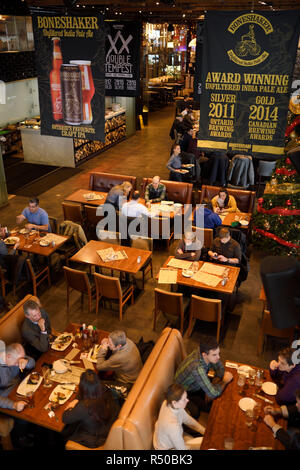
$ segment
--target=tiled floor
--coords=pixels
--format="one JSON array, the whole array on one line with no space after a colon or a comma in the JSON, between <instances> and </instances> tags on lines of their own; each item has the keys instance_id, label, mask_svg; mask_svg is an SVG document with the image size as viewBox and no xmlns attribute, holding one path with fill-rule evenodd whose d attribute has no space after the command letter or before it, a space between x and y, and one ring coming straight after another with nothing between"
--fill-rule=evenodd
<instances>
[{"instance_id":1,"label":"tiled floor","mask_svg":"<svg viewBox=\"0 0 300 470\"><path fill-rule=\"evenodd\" d=\"M80 188L88 188L88 172L97 167L102 171L136 175L140 184L143 176L151 176L158 174L164 179L168 179L168 171L166 167L172 141L168 135L174 116L174 106L170 105L163 109L150 114L148 126L123 142L82 165L82 172L40 195L40 206L61 222L62 218L61 203L65 197ZM156 339L166 323L163 317L159 317L156 332L152 331L155 279L147 280L144 291L139 291L133 306L128 306L125 310L122 323L119 322L117 310L113 311L102 307L97 317L94 312L89 315L86 298L82 307L79 293L73 292L71 296L71 312L68 319L66 309L66 289L62 271L55 274L55 281L50 289L42 285L39 289L39 295L43 305L49 313L55 330L63 330L68 321L91 324L105 330L124 329L132 340L137 341L142 335L145 340ZM259 358L256 353L262 306L258 299L260 288L259 263L261 258L268 254L256 253L253 248L251 258L248 280L241 285L237 298L237 303L233 313L225 321L225 337L221 344L222 358L253 364L262 367L267 367L270 359L275 357L276 352L282 343L268 340L266 351ZM15 216L20 213L27 203L27 198L17 196L9 199L8 206L0 209L0 221L2 225L10 227L15 226ZM189 353L198 343L201 335L214 335L216 330L214 324L197 323L190 338L185 340L186 348ZM168 254L163 243L156 247L153 255L154 277ZM170 248L171 253L175 248L176 242Z\"/></svg>"}]
</instances>

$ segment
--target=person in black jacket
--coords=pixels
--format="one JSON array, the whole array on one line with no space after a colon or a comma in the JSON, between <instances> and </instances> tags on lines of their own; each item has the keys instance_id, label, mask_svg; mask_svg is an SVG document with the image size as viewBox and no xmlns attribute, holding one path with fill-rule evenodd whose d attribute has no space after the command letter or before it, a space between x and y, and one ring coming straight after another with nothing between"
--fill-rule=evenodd
<instances>
[{"instance_id":1,"label":"person in black jacket","mask_svg":"<svg viewBox=\"0 0 300 470\"><path fill-rule=\"evenodd\" d=\"M288 450L300 450L300 388L295 393L296 400L296 404L292 405L278 407L266 406L264 409L265 414L264 421L266 425L272 429L275 438L279 440L285 447ZM280 416L288 419L288 426L289 426L295 429L287 431L277 424L273 416Z\"/></svg>"},{"instance_id":2,"label":"person in black jacket","mask_svg":"<svg viewBox=\"0 0 300 470\"><path fill-rule=\"evenodd\" d=\"M65 439L74 441L89 448L99 447L104 443L112 425L117 418L120 408L118 401L113 395L111 391L102 384L97 374L93 371L89 369L81 374L78 394L77 398L68 404L61 418L66 425L63 431L63 435Z\"/></svg>"}]
</instances>

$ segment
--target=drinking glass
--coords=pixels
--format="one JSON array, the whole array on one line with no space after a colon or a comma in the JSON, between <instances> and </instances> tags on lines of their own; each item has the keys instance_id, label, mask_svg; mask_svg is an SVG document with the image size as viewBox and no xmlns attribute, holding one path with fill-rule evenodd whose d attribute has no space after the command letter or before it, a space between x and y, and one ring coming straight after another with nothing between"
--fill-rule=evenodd
<instances>
[{"instance_id":1,"label":"drinking glass","mask_svg":"<svg viewBox=\"0 0 300 470\"><path fill-rule=\"evenodd\" d=\"M32 407L33 409L35 405L34 402L34 392L32 391L30 391L26 393L26 396L28 400L28 408L32 409Z\"/></svg>"},{"instance_id":2,"label":"drinking glass","mask_svg":"<svg viewBox=\"0 0 300 470\"><path fill-rule=\"evenodd\" d=\"M248 380L248 381L250 385L254 385L254 383L256 375L256 371L254 370L249 370L248 375L249 373Z\"/></svg>"},{"instance_id":3,"label":"drinking glass","mask_svg":"<svg viewBox=\"0 0 300 470\"><path fill-rule=\"evenodd\" d=\"M256 402L256 404L253 409L253 415L255 420L260 421L260 415L262 406L261 402Z\"/></svg>"},{"instance_id":4,"label":"drinking glass","mask_svg":"<svg viewBox=\"0 0 300 470\"><path fill-rule=\"evenodd\" d=\"M253 423L253 419L254 415L253 409L247 409L245 413L246 418L245 422L246 426L251 427Z\"/></svg>"},{"instance_id":5,"label":"drinking glass","mask_svg":"<svg viewBox=\"0 0 300 470\"><path fill-rule=\"evenodd\" d=\"M47 366L43 366L42 369L42 373L44 381L43 386L47 388L52 386L51 376L51 372L49 367Z\"/></svg>"},{"instance_id":6,"label":"drinking glass","mask_svg":"<svg viewBox=\"0 0 300 470\"><path fill-rule=\"evenodd\" d=\"M246 382L246 375L243 373L238 373L237 387L238 385L239 389L240 387L239 394L242 394L243 388Z\"/></svg>"},{"instance_id":7,"label":"drinking glass","mask_svg":"<svg viewBox=\"0 0 300 470\"><path fill-rule=\"evenodd\" d=\"M199 262L195 261L196 262L193 262L192 266L192 270L195 274L199 269Z\"/></svg>"},{"instance_id":8,"label":"drinking glass","mask_svg":"<svg viewBox=\"0 0 300 470\"><path fill-rule=\"evenodd\" d=\"M224 449L227 450L233 450L234 446L234 439L231 437L226 437L224 440Z\"/></svg>"}]
</instances>

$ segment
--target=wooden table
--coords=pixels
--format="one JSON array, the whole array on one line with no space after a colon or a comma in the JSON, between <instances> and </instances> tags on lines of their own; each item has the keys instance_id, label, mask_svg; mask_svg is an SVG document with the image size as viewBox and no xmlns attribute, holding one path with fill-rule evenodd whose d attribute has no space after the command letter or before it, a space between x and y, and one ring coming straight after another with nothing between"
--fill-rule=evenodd
<instances>
[{"instance_id":1,"label":"wooden table","mask_svg":"<svg viewBox=\"0 0 300 470\"><path fill-rule=\"evenodd\" d=\"M22 412L18 412L14 410L4 409L0 408L0 412L35 424L58 432L62 431L65 425L62 421L62 415L68 403L75 398L76 389L74 392L66 403L58 407L55 411L58 421L54 418L49 418L48 411L43 408L49 403L49 397L54 388L59 384L54 381L52 387L47 388L43 387L43 381L34 394L34 408L31 409L26 406ZM41 368L43 363L50 364L57 360L65 357L72 349L73 341L70 346L64 351L57 351L50 349L40 357L36 363L36 368L27 373L35 371L41 374ZM18 401L22 400L22 397L17 395L16 392L18 385L11 392L8 397L14 401ZM81 325L70 323L64 331L75 333L80 326ZM98 330L98 341L99 345L103 338L108 336L108 332L102 330ZM78 349L81 349L82 345L82 340L76 337L75 341L78 345ZM79 361L80 356L80 352L73 360ZM83 362L81 360L81 364L76 364L76 366L84 368Z\"/></svg>"},{"instance_id":2,"label":"wooden table","mask_svg":"<svg viewBox=\"0 0 300 470\"><path fill-rule=\"evenodd\" d=\"M136 274L151 257L153 252L130 247L112 244L107 242L91 240L80 250L69 259L72 261L114 270L131 274ZM96 251L99 250L106 249L108 248L112 248L116 251L123 250L128 255L128 259L105 262L104 263ZM140 263L136 262L139 255L141 259Z\"/></svg>"},{"instance_id":3,"label":"wooden table","mask_svg":"<svg viewBox=\"0 0 300 470\"><path fill-rule=\"evenodd\" d=\"M65 201L79 203L83 205L87 205L96 206L103 205L106 199L108 193L95 191L84 189L80 189L69 195L65 200ZM101 196L101 199L91 200L86 199L83 194L89 194L87 193L92 193L96 195Z\"/></svg>"},{"instance_id":4,"label":"wooden table","mask_svg":"<svg viewBox=\"0 0 300 470\"><path fill-rule=\"evenodd\" d=\"M250 222L251 217L251 213L236 212L232 212L230 213L225 214L224 213L225 217L222 221L222 225L227 226L231 226L232 222L236 222L239 220L246 220L249 222L248 225L242 225L240 224L237 228L241 229L248 230ZM235 220L237 216L238 220Z\"/></svg>"},{"instance_id":5,"label":"wooden table","mask_svg":"<svg viewBox=\"0 0 300 470\"><path fill-rule=\"evenodd\" d=\"M51 255L67 241L71 237L67 236L58 235L61 239L61 241L55 244L55 247L51 244L45 247L41 246L38 242L45 237L40 237L37 232L31 235L26 238L24 234L18 233L13 232L19 229L13 229L10 237L18 237L20 240L20 245L18 248L19 251L40 255L47 257ZM40 234L48 235L48 232L41 232L40 230ZM14 245L9 245L12 246Z\"/></svg>"},{"instance_id":6,"label":"wooden table","mask_svg":"<svg viewBox=\"0 0 300 470\"><path fill-rule=\"evenodd\" d=\"M194 288L210 290L211 291L218 292L226 294L232 294L234 290L240 269L236 267L225 265L221 266L229 269L228 281L225 286L222 286L221 281L216 287L205 285L207 284L201 283L196 281L191 278L187 278L182 275L182 269L177 269L177 284L186 286ZM175 257L170 256L165 262L162 268L166 268L169 261ZM202 261L198 261L199 265L199 270L204 262ZM215 265L218 263L208 263ZM159 274L155 277L158 279Z\"/></svg>"},{"instance_id":7,"label":"wooden table","mask_svg":"<svg viewBox=\"0 0 300 470\"><path fill-rule=\"evenodd\" d=\"M239 393L237 383L238 375L236 369L224 367L233 374L233 381L226 387L221 396L214 400L210 411L205 433L201 446L201 450L213 449L224 450L224 439L231 436L234 440L234 450L247 450L251 447L270 447L276 450L280 450L284 449L281 443L273 437L272 430L263 422L264 412L263 410L265 406L270 404L252 395L255 393L255 386L248 385L245 396L249 397L262 404L259 421L255 423L258 429L254 430L249 429L245 423L245 413L239 408L238 403L242 397ZM270 381L269 370L264 371L264 381ZM283 419L276 421L286 429L288 423ZM274 397L266 395L260 390L259 394L275 402Z\"/></svg>"}]
</instances>

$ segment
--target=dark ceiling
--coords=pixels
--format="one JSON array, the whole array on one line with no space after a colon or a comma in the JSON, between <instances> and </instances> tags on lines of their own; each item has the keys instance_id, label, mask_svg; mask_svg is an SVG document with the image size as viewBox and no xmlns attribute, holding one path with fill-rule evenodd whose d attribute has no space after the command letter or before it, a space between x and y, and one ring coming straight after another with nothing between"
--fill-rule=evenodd
<instances>
[{"instance_id":1,"label":"dark ceiling","mask_svg":"<svg viewBox=\"0 0 300 470\"><path fill-rule=\"evenodd\" d=\"M106 18L140 18L160 22L167 22L196 20L208 10L230 10L263 11L300 9L299 0L274 0L270 1L256 0L146 0L142 1L122 0L115 1L105 0L25 0L28 6L48 7L52 6L59 7L72 6L82 11L86 8L93 8L104 12Z\"/></svg>"}]
</instances>

